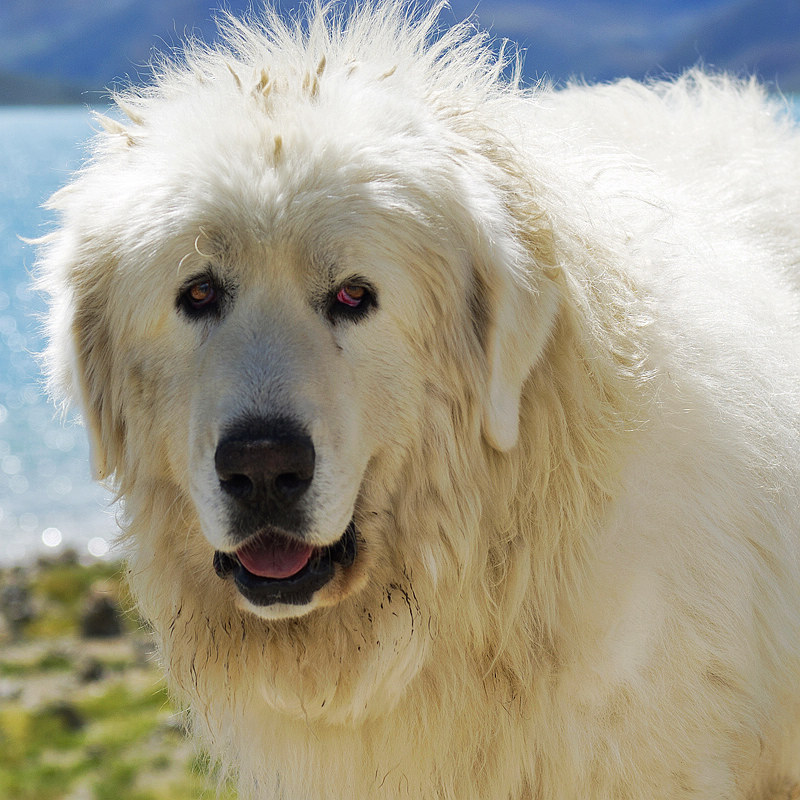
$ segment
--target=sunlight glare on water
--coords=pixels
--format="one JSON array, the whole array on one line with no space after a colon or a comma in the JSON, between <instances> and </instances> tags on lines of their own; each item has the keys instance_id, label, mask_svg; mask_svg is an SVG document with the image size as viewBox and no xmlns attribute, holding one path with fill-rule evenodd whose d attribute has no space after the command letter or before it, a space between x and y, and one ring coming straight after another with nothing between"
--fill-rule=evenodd
<instances>
[{"instance_id":1,"label":"sunlight glare on water","mask_svg":"<svg viewBox=\"0 0 800 800\"><path fill-rule=\"evenodd\" d=\"M117 529L108 492L91 481L85 433L74 419L63 422L44 393L40 368L35 356L44 347L40 321L47 311L44 302L31 288L35 249L19 239L39 237L52 227L53 217L40 207L50 194L66 182L83 157L83 143L92 134L90 110L86 108L0 108L0 565L28 560L40 553L73 547L82 555L105 555Z\"/></svg>"}]
</instances>

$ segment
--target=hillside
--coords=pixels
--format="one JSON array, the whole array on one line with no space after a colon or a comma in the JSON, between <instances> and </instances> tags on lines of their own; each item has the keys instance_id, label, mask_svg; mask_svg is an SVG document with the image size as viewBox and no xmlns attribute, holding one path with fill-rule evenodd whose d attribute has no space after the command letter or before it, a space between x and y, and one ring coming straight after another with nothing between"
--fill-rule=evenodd
<instances>
[{"instance_id":1,"label":"hillside","mask_svg":"<svg viewBox=\"0 0 800 800\"><path fill-rule=\"evenodd\" d=\"M575 76L598 80L680 71L700 61L738 73L753 72L789 91L800 91L800 3L796 0L654 0L645 4L632 0L482 0L452 0L452 10L443 12L443 24L475 13L481 25L490 28L497 37L515 40L526 50L525 69L529 81L544 76L560 81ZM94 5L81 0L52 0L48 4L19 0L4 0L0 7L0 103L74 101L77 95L84 103L99 100L110 85L146 77L146 65L153 50L170 50L189 33L208 40L214 35L210 0L108 0ZM246 0L228 0L226 4L234 13L242 13L251 4ZM284 2L284 8L296 8L297 3Z\"/></svg>"}]
</instances>

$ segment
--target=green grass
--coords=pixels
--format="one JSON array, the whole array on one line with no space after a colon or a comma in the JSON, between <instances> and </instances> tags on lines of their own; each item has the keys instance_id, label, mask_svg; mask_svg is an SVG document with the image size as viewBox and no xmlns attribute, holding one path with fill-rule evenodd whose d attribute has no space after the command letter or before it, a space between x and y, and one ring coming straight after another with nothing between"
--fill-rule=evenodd
<instances>
[{"instance_id":1,"label":"green grass","mask_svg":"<svg viewBox=\"0 0 800 800\"><path fill-rule=\"evenodd\" d=\"M208 777L197 772L196 759L189 757L178 772L174 768L168 752L185 744L179 731L165 725L166 699L163 688L151 693L132 694L123 686L115 686L106 693L76 706L84 721L79 725L57 705L33 711L13 706L0 709L0 796L20 800L60 800L81 786L89 787L89 795L96 800L193 800L218 796ZM234 797L232 793L220 792L221 800Z\"/></svg>"},{"instance_id":2,"label":"green grass","mask_svg":"<svg viewBox=\"0 0 800 800\"><path fill-rule=\"evenodd\" d=\"M67 655L57 651L50 651L41 656L29 661L0 661L0 677L23 677L38 672L68 671L74 668L74 661Z\"/></svg>"},{"instance_id":3,"label":"green grass","mask_svg":"<svg viewBox=\"0 0 800 800\"><path fill-rule=\"evenodd\" d=\"M119 565L100 563L87 567L76 564L49 564L31 573L28 584L39 612L23 629L21 641L0 648L0 678L8 685L21 687L21 693L0 695L0 798L19 800L62 800L74 798L110 800L234 800L235 794L208 775L208 760L194 751L182 732L159 672L136 659L127 660L114 650L94 656L104 667L103 679L83 683L73 677L85 647L76 637L81 609L90 588L102 580L106 588L126 603ZM44 693L40 702L30 703L34 686L59 686L52 681L60 681L70 689L56 699ZM126 623L130 631L140 630L140 622L131 616ZM0 572L0 588L10 575Z\"/></svg>"}]
</instances>

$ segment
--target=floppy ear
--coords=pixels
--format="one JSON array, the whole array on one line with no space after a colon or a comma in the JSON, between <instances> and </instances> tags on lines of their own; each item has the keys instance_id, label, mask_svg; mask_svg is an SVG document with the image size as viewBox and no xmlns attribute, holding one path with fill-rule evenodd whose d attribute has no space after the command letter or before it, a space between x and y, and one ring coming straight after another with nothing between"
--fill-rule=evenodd
<instances>
[{"instance_id":1,"label":"floppy ear","mask_svg":"<svg viewBox=\"0 0 800 800\"><path fill-rule=\"evenodd\" d=\"M114 413L114 366L111 334L106 315L109 302L108 292L112 270L99 269L92 263L81 263L77 249L68 236L51 237L38 264L42 273L41 284L52 296L51 313L48 324L49 342L45 356L50 394L65 404L77 406L85 422L89 440L92 474L95 479L101 480L111 475L121 463L124 443L124 425L120 415Z\"/></svg>"},{"instance_id":2,"label":"floppy ear","mask_svg":"<svg viewBox=\"0 0 800 800\"><path fill-rule=\"evenodd\" d=\"M558 305L558 291L547 270L544 263L532 263L527 275L519 275L508 255L496 246L493 261L488 269L490 284L477 290L485 295L485 324L484 341L488 370L488 382L483 411L483 429L485 437L494 448L504 452L513 448L518 441L520 408L523 385L543 353L552 329ZM537 240L548 247L539 251L544 260L551 262L552 246L548 237L536 236Z\"/></svg>"},{"instance_id":3,"label":"floppy ear","mask_svg":"<svg viewBox=\"0 0 800 800\"><path fill-rule=\"evenodd\" d=\"M124 444L124 424L120 416L114 412L113 388L115 384L113 374L113 354L111 337L99 308L90 308L94 303L79 300L72 319L70 332L73 355L71 369L72 397L79 405L85 422L89 440L92 474L94 480L103 480L115 472L121 463Z\"/></svg>"}]
</instances>

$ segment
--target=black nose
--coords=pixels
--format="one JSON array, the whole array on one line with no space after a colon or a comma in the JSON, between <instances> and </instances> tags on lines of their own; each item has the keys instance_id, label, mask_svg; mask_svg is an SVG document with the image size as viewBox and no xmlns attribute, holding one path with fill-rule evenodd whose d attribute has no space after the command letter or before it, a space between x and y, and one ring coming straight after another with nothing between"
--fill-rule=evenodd
<instances>
[{"instance_id":1,"label":"black nose","mask_svg":"<svg viewBox=\"0 0 800 800\"><path fill-rule=\"evenodd\" d=\"M294 422L280 419L249 421L241 424L230 430L218 444L215 455L215 465L221 489L238 511L253 519L254 524L271 524L294 529L300 523L295 508L312 483L315 465L315 451L311 438Z\"/></svg>"}]
</instances>

